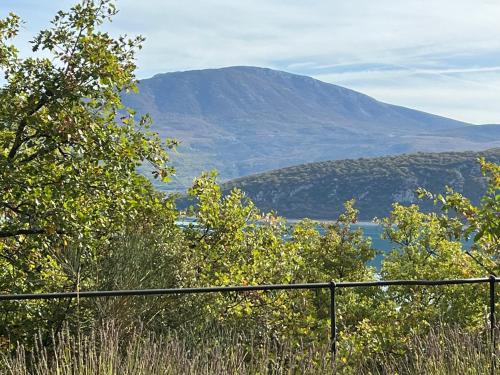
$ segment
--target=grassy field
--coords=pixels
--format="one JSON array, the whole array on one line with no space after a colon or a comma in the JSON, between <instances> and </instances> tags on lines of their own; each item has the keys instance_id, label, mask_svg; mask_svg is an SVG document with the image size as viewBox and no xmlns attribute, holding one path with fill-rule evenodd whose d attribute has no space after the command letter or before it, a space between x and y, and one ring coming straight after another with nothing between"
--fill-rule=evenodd
<instances>
[{"instance_id":1,"label":"grassy field","mask_svg":"<svg viewBox=\"0 0 500 375\"><path fill-rule=\"evenodd\" d=\"M55 348L49 349L37 349L30 354L21 347L14 354L1 356L0 367L2 374L19 375L34 374L39 375L60 374L128 374L133 375L190 374L325 374L334 372L340 374L489 374L491 362L490 348L486 333L466 333L458 329L433 331L424 337L415 337L407 354L402 356L386 353L375 364L368 354L365 363L343 363L339 360L336 366L332 365L328 345L291 347L286 344L267 341L258 343L251 337L244 337L220 332L207 334L202 338L194 338L184 334L174 334L156 335L138 330L133 332L124 332L111 323L83 337L76 337L65 334L57 336Z\"/></svg>"}]
</instances>

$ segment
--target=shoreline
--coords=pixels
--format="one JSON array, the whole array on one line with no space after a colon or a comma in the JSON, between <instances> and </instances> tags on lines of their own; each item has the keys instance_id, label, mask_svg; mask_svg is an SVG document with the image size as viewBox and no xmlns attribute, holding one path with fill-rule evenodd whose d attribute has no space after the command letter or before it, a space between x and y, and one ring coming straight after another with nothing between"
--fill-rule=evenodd
<instances>
[{"instance_id":1,"label":"shoreline","mask_svg":"<svg viewBox=\"0 0 500 375\"><path fill-rule=\"evenodd\" d=\"M284 217L283 217L286 221L287 223L294 224L306 219L308 219L314 222L316 222L320 224L332 224L336 222L336 220L324 219L311 219L307 218L297 219L292 219ZM356 223L352 223L351 225L358 226L380 226L380 225L372 221L357 221ZM189 217L184 217L182 220L178 220L178 222L185 223L191 223L195 222L194 218Z\"/></svg>"},{"instance_id":2,"label":"shoreline","mask_svg":"<svg viewBox=\"0 0 500 375\"><path fill-rule=\"evenodd\" d=\"M357 222L352 224L352 225L373 226L378 226L380 225L372 221L357 221ZM337 222L335 221L337 220L325 219L308 219L315 222L329 224ZM288 223L297 223L305 219L307 218L299 219L293 219L285 218Z\"/></svg>"}]
</instances>

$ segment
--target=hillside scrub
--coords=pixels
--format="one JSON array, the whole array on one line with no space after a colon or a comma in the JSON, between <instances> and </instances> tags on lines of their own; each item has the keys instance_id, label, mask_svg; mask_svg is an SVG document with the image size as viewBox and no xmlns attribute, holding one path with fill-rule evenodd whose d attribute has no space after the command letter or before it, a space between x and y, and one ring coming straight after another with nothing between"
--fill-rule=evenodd
<instances>
[{"instance_id":1,"label":"hillside scrub","mask_svg":"<svg viewBox=\"0 0 500 375\"><path fill-rule=\"evenodd\" d=\"M392 203L396 202L404 205L417 204L423 212L438 212L439 208L435 206L431 200L420 200L416 192L417 188L423 188L436 194L445 194L447 186L465 196L474 204L478 204L482 196L486 193L487 185L477 160L483 158L490 162L500 163L500 147L479 152L446 152L406 154L393 156L326 161L299 165L247 176L226 182L222 186L224 193L234 188L242 189L262 211L274 210L279 214L291 219L307 217L319 220L334 220L342 210L344 201L356 199L356 206L360 211L360 220L370 221L375 217L384 217L389 215Z\"/></svg>"},{"instance_id":2,"label":"hillside scrub","mask_svg":"<svg viewBox=\"0 0 500 375\"><path fill-rule=\"evenodd\" d=\"M50 28L39 33L33 42L33 52L40 50L53 56L21 59L8 41L16 35L20 20L13 14L0 22L0 63L7 81L0 91L0 172L0 290L1 294L114 289L155 288L369 280L378 277L370 263L376 253L360 229L351 230L360 215L353 201L346 201L337 218L320 233L315 222L306 219L289 228L284 219L262 211L238 188L224 195L214 173L199 176L188 193L195 204L186 212L178 211L173 198L155 190L150 182L135 170L142 163L151 164L155 177L166 182L172 172L166 150L176 142L163 142L149 130L149 117L137 119L132 109L124 109L119 93L134 88L134 54L143 39L114 39L98 28L117 12L109 0L94 1L86 0L66 12L58 12ZM291 291L235 293L176 297L130 297L102 299L4 302L0 304L0 347L5 365L22 369L24 360L34 353L46 353L46 373L53 366L94 366L98 353L110 353L103 365L116 366L111 362L129 342L136 357L161 356L154 341L169 331L176 338L188 328L193 342L214 344L203 332L236 332L252 341L235 341L223 367L240 363L260 347L255 366L268 366L271 357L279 368L324 365L316 358L329 343L329 296L327 291ZM482 160L481 165L489 188L476 206L455 191L436 196L424 191L420 193L441 203L443 213L423 213L418 206L394 205L391 214L381 221L386 235L396 246L383 263L380 277L389 278L429 279L484 276L490 270L498 270L499 166ZM456 286L439 288L363 288L338 291L338 357L345 373L353 373L369 354L373 366L383 366L389 353L395 361L407 359L415 337L424 337L435 329L447 332L459 324L464 334L477 334L488 319L483 289ZM89 349L89 357L66 357L58 363L62 339ZM180 366L207 366L207 357L186 360L182 340L175 340L169 350L180 353ZM97 328L111 320L120 320L120 327L104 343ZM185 213L195 218L196 224L181 229L175 221ZM461 240L474 236L472 252L463 252ZM311 348L310 363L302 361L303 348ZM215 344L205 355L216 355L223 350ZM134 335L140 328L146 337ZM141 339L148 344L139 349Z\"/></svg>"}]
</instances>

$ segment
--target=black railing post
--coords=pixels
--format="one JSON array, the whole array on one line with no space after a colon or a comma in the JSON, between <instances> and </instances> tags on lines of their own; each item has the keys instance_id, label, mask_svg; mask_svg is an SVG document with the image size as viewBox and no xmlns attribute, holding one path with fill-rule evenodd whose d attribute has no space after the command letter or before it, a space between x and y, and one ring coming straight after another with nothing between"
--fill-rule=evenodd
<instances>
[{"instance_id":1,"label":"black railing post","mask_svg":"<svg viewBox=\"0 0 500 375\"><path fill-rule=\"evenodd\" d=\"M491 374L495 374L496 362L496 334L495 305L495 288L496 278L494 275L490 275L489 280L489 295L490 323L490 327L491 351L491 357L492 355L491 364Z\"/></svg>"},{"instance_id":2,"label":"black railing post","mask_svg":"<svg viewBox=\"0 0 500 375\"><path fill-rule=\"evenodd\" d=\"M329 285L330 293L330 339L332 358L332 363L334 366L335 362L337 349L336 340L337 342L336 319L336 308L335 295L336 283L332 280Z\"/></svg>"}]
</instances>

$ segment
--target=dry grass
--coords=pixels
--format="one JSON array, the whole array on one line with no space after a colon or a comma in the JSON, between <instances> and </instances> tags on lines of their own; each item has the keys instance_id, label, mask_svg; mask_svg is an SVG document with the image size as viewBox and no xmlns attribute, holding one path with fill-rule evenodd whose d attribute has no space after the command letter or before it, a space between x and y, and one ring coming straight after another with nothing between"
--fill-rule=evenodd
<instances>
[{"instance_id":1,"label":"dry grass","mask_svg":"<svg viewBox=\"0 0 500 375\"><path fill-rule=\"evenodd\" d=\"M450 375L454 374L467 375L491 374L492 359L492 347L487 332L471 334L458 329L433 330L426 336L413 338L412 344L405 356L384 355L381 360L382 366L378 367L373 366L370 370L360 372L382 374L409 374Z\"/></svg>"},{"instance_id":2,"label":"dry grass","mask_svg":"<svg viewBox=\"0 0 500 375\"><path fill-rule=\"evenodd\" d=\"M172 334L156 335L139 331L126 334L111 323L84 337L76 337L65 333L59 336L52 351L39 347L30 353L21 347L14 354L0 356L0 371L9 375L119 374L142 375L179 374L325 374L334 372L331 365L328 345L312 346L279 344L269 341L257 344L252 338L212 332L196 342L187 335ZM491 359L490 346L481 334L467 334L458 330L431 332L427 337L414 338L412 346L406 356L384 355L381 362L375 363L369 357L365 363L352 363L335 370L341 374L489 374Z\"/></svg>"},{"instance_id":3,"label":"dry grass","mask_svg":"<svg viewBox=\"0 0 500 375\"><path fill-rule=\"evenodd\" d=\"M280 345L270 342L255 344L251 338L243 338L220 333L209 335L195 343L183 336L171 334L159 336L138 331L129 334L125 344L123 334L116 326L110 324L85 337L75 337L66 333L59 336L53 353L39 346L34 352L28 353L21 346L14 355L4 357L0 359L0 367L4 373L14 375L35 374L39 375L58 374L126 374L132 375L189 374L254 374L329 373L328 348L304 347L293 350L286 345ZM321 359L311 361L315 357Z\"/></svg>"}]
</instances>

